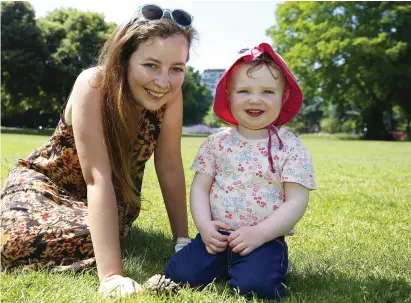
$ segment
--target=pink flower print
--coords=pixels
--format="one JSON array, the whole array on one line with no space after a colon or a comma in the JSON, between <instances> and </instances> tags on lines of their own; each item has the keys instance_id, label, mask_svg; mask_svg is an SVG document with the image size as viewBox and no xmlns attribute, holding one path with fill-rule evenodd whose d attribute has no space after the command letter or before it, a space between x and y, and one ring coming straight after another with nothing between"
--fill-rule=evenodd
<instances>
[{"instance_id":1,"label":"pink flower print","mask_svg":"<svg viewBox=\"0 0 411 303\"><path fill-rule=\"evenodd\" d=\"M232 214L230 213L228 212L230 211L226 211L226 213L225 217L229 219L232 219Z\"/></svg>"},{"instance_id":2,"label":"pink flower print","mask_svg":"<svg viewBox=\"0 0 411 303\"><path fill-rule=\"evenodd\" d=\"M265 220L269 217L267 215L266 218L265 216L263 220Z\"/></svg>"},{"instance_id":3,"label":"pink flower print","mask_svg":"<svg viewBox=\"0 0 411 303\"><path fill-rule=\"evenodd\" d=\"M52 168L58 165L54 162L50 162L49 164L48 162L46 166L49 168Z\"/></svg>"},{"instance_id":4,"label":"pink flower print","mask_svg":"<svg viewBox=\"0 0 411 303\"><path fill-rule=\"evenodd\" d=\"M263 201L258 201L261 203L259 203L261 208L264 208L267 204L267 203Z\"/></svg>"},{"instance_id":5,"label":"pink flower print","mask_svg":"<svg viewBox=\"0 0 411 303\"><path fill-rule=\"evenodd\" d=\"M256 226L257 224L257 222L253 222L253 223L249 225L251 226Z\"/></svg>"},{"instance_id":6,"label":"pink flower print","mask_svg":"<svg viewBox=\"0 0 411 303\"><path fill-rule=\"evenodd\" d=\"M260 190L260 186L256 184L254 184L253 183L252 188L254 192L258 192Z\"/></svg>"},{"instance_id":7,"label":"pink flower print","mask_svg":"<svg viewBox=\"0 0 411 303\"><path fill-rule=\"evenodd\" d=\"M205 164L204 160L202 156L199 156L197 159L201 162L199 163L204 165Z\"/></svg>"},{"instance_id":8,"label":"pink flower print","mask_svg":"<svg viewBox=\"0 0 411 303\"><path fill-rule=\"evenodd\" d=\"M46 212L46 213L41 214L41 216L42 220L47 221L49 216L50 216L50 214Z\"/></svg>"},{"instance_id":9,"label":"pink flower print","mask_svg":"<svg viewBox=\"0 0 411 303\"><path fill-rule=\"evenodd\" d=\"M279 159L278 155L275 155L273 159L275 160L279 160Z\"/></svg>"},{"instance_id":10,"label":"pink flower print","mask_svg":"<svg viewBox=\"0 0 411 303\"><path fill-rule=\"evenodd\" d=\"M256 176L260 177L264 176L262 174L262 171L260 171L256 173Z\"/></svg>"},{"instance_id":11,"label":"pink flower print","mask_svg":"<svg viewBox=\"0 0 411 303\"><path fill-rule=\"evenodd\" d=\"M219 141L219 151L222 151L224 148Z\"/></svg>"},{"instance_id":12,"label":"pink flower print","mask_svg":"<svg viewBox=\"0 0 411 303\"><path fill-rule=\"evenodd\" d=\"M252 209L250 208L245 209L247 210L247 212L251 213L252 211Z\"/></svg>"},{"instance_id":13,"label":"pink flower print","mask_svg":"<svg viewBox=\"0 0 411 303\"><path fill-rule=\"evenodd\" d=\"M262 165L258 165L258 168L261 169L262 169Z\"/></svg>"},{"instance_id":14,"label":"pink flower print","mask_svg":"<svg viewBox=\"0 0 411 303\"><path fill-rule=\"evenodd\" d=\"M276 205L274 205L273 208L274 211L278 209L279 207Z\"/></svg>"},{"instance_id":15,"label":"pink flower print","mask_svg":"<svg viewBox=\"0 0 411 303\"><path fill-rule=\"evenodd\" d=\"M244 172L245 169L244 168L241 164L239 164L238 171L243 172Z\"/></svg>"},{"instance_id":16,"label":"pink flower print","mask_svg":"<svg viewBox=\"0 0 411 303\"><path fill-rule=\"evenodd\" d=\"M242 220L246 220L246 218L242 215L240 215L240 219Z\"/></svg>"},{"instance_id":17,"label":"pink flower print","mask_svg":"<svg viewBox=\"0 0 411 303\"><path fill-rule=\"evenodd\" d=\"M257 216L253 215L252 214L252 219L255 220L257 220Z\"/></svg>"},{"instance_id":18,"label":"pink flower print","mask_svg":"<svg viewBox=\"0 0 411 303\"><path fill-rule=\"evenodd\" d=\"M233 149L229 148L228 147L227 152L232 152L232 150Z\"/></svg>"},{"instance_id":19,"label":"pink flower print","mask_svg":"<svg viewBox=\"0 0 411 303\"><path fill-rule=\"evenodd\" d=\"M215 199L219 197L218 196L216 193L214 196Z\"/></svg>"}]
</instances>

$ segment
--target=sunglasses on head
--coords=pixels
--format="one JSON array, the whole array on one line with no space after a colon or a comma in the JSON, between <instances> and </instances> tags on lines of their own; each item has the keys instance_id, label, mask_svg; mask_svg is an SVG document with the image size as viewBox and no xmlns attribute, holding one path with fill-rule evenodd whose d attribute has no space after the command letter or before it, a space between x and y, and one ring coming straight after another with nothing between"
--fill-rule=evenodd
<instances>
[{"instance_id":1,"label":"sunglasses on head","mask_svg":"<svg viewBox=\"0 0 411 303\"><path fill-rule=\"evenodd\" d=\"M157 20L164 18L165 13L168 13L173 21L182 27L191 27L193 20L193 16L181 9L172 9L174 10L167 9L163 9L157 5L149 4L148 5L144 5L138 8L137 13L141 13L141 14L145 19L150 21Z\"/></svg>"}]
</instances>

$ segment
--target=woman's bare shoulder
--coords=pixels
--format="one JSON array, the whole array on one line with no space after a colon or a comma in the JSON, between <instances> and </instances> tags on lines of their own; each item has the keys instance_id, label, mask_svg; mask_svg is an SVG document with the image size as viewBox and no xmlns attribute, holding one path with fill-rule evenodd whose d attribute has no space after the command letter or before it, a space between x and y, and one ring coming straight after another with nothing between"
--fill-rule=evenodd
<instances>
[{"instance_id":1,"label":"woman's bare shoulder","mask_svg":"<svg viewBox=\"0 0 411 303\"><path fill-rule=\"evenodd\" d=\"M72 125L72 111L76 108L81 110L92 111L99 111L101 108L101 102L102 98L101 93L101 85L103 77L102 73L100 69L96 67L92 67L81 72L77 78L74 85L68 101L66 107L64 116L67 123Z\"/></svg>"},{"instance_id":2,"label":"woman's bare shoulder","mask_svg":"<svg viewBox=\"0 0 411 303\"><path fill-rule=\"evenodd\" d=\"M81 72L79 76L77 78L75 85L77 85L83 88L93 91L100 91L103 79L103 74L101 69L97 67L91 67Z\"/></svg>"}]
</instances>

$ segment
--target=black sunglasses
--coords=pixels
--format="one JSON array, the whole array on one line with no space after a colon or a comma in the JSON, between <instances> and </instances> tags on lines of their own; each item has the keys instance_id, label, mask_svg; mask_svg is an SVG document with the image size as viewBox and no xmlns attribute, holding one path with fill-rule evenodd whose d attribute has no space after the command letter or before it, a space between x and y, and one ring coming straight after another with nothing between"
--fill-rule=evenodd
<instances>
[{"instance_id":1,"label":"black sunglasses","mask_svg":"<svg viewBox=\"0 0 411 303\"><path fill-rule=\"evenodd\" d=\"M149 4L141 6L137 9L137 13L141 13L142 16L147 20L159 20L163 18L166 12L170 15L171 19L181 27L191 27L194 17L187 12L181 9L172 9L174 10L167 9L163 9L157 5Z\"/></svg>"}]
</instances>

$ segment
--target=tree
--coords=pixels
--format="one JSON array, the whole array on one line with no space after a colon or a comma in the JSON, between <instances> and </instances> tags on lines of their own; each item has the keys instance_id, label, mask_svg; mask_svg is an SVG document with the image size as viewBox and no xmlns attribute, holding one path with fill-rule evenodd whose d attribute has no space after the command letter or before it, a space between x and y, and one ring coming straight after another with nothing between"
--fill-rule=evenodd
<instances>
[{"instance_id":1,"label":"tree","mask_svg":"<svg viewBox=\"0 0 411 303\"><path fill-rule=\"evenodd\" d=\"M188 66L186 70L186 79L182 87L184 104L183 105L183 125L189 125L201 123L204 117L212 102L212 95L210 90L204 85L200 83L200 76L198 71L194 71L192 67Z\"/></svg>"},{"instance_id":2,"label":"tree","mask_svg":"<svg viewBox=\"0 0 411 303\"><path fill-rule=\"evenodd\" d=\"M383 121L384 112L390 111L394 103L404 107L405 96L409 95L410 71L411 41L408 33L410 26L411 4L406 2L288 2L279 6L276 12L277 24L267 31L272 37L275 48L286 60L302 85L305 96L309 99L320 98L326 103L336 104L343 108L350 107L359 108L368 130L366 136L371 139L388 139L388 132Z\"/></svg>"},{"instance_id":3,"label":"tree","mask_svg":"<svg viewBox=\"0 0 411 303\"><path fill-rule=\"evenodd\" d=\"M42 32L48 51L50 55L46 62L46 68L44 76L42 79L42 85L45 95L54 111L58 110L68 97L76 78L83 70L88 68L95 64L98 52L104 42L116 25L113 23L106 23L102 14L90 12L83 12L71 8L66 9L58 9L51 12L46 16L38 20L38 25Z\"/></svg>"},{"instance_id":4,"label":"tree","mask_svg":"<svg viewBox=\"0 0 411 303\"><path fill-rule=\"evenodd\" d=\"M31 5L27 2L18 2L10 1L1 3L1 66L1 81L2 117L7 117L16 114L22 113L33 108L38 109L37 104L33 104L30 100L37 99L40 93L40 79L45 70L44 62L48 55L47 49L43 40L40 29L36 26L35 13Z\"/></svg>"},{"instance_id":5,"label":"tree","mask_svg":"<svg viewBox=\"0 0 411 303\"><path fill-rule=\"evenodd\" d=\"M28 2L10 2L1 2L1 13L2 29L1 33L2 45L1 59L2 63L2 84L1 88L2 108L2 123L15 126L27 126L31 127L39 125L55 124L55 120L59 117L60 107L67 99L76 78L81 71L95 64L99 49L116 25L112 23L106 23L103 15L97 13L83 12L73 9L58 9L51 12L46 16L36 21L34 10ZM26 121L29 116L31 121Z\"/></svg>"},{"instance_id":6,"label":"tree","mask_svg":"<svg viewBox=\"0 0 411 303\"><path fill-rule=\"evenodd\" d=\"M204 117L203 122L206 125L213 128L218 127L227 127L228 125L228 124L218 118L215 114L213 110L213 104L211 104L209 108L209 109Z\"/></svg>"}]
</instances>

